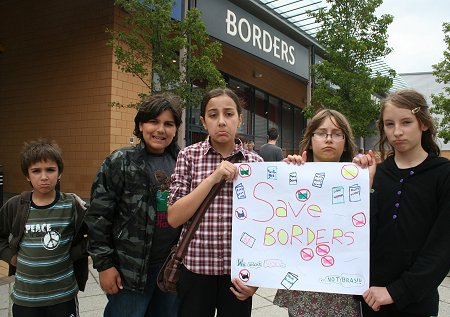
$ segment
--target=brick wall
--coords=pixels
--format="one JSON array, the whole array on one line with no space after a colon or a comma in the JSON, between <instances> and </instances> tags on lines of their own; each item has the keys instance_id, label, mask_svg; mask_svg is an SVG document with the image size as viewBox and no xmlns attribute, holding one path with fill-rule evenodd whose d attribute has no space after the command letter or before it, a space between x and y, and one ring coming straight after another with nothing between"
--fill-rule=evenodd
<instances>
[{"instance_id":1,"label":"brick wall","mask_svg":"<svg viewBox=\"0 0 450 317\"><path fill-rule=\"evenodd\" d=\"M73 0L63 1L52 0L48 1L8 1L0 3L0 47L4 48L0 56L0 164L4 165L5 182L4 191L15 193L29 189L19 167L20 150L24 141L45 137L55 140L62 147L65 168L62 178L62 191L79 193L82 197L88 197L94 175L105 156L118 147L128 145L134 126L133 122L135 110L111 108L108 103L115 100L126 104L137 99L137 94L145 89L138 79L120 72L114 62L112 50L106 45L109 35L105 32L106 28L120 27L123 13L113 6L113 0Z\"/></svg>"}]
</instances>

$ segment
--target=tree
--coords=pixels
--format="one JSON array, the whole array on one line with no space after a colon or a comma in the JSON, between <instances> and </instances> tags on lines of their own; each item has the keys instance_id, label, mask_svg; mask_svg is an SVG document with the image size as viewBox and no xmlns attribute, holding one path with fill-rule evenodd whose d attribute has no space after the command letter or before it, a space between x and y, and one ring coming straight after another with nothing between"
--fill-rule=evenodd
<instances>
[{"instance_id":1,"label":"tree","mask_svg":"<svg viewBox=\"0 0 450 317\"><path fill-rule=\"evenodd\" d=\"M450 86L447 85L450 83L450 23L443 23L444 41L446 43L447 47L443 54L444 54L443 60L433 66L433 74L436 78L436 82L445 84L444 91L436 95L432 95L432 103L434 107L430 109L432 113L440 115L438 127L438 136L443 139L444 143L448 143L450 140Z\"/></svg>"},{"instance_id":2,"label":"tree","mask_svg":"<svg viewBox=\"0 0 450 317\"><path fill-rule=\"evenodd\" d=\"M115 4L124 9L128 14L126 18L127 31L120 31L108 30L112 36L110 43L113 49L116 59L116 63L122 71L132 74L140 79L148 88L150 92L140 94L141 101L154 92L173 92L182 98L187 105L197 105L204 91L214 87L225 87L225 81L213 62L218 60L222 55L220 42L210 40L198 9L194 8L188 11L185 18L181 21L177 21L171 18L173 0L116 0ZM202 87L193 88L193 82L200 83ZM137 104L131 103L127 107L136 107ZM115 101L115 106L124 106Z\"/></svg>"},{"instance_id":3,"label":"tree","mask_svg":"<svg viewBox=\"0 0 450 317\"><path fill-rule=\"evenodd\" d=\"M375 9L381 5L382 0L326 0L331 6L312 13L318 23L322 23L321 29L316 36L317 40L324 48L326 52L324 61L313 66L313 73L316 84L313 91L312 104L308 108L307 115L311 115L313 110L320 105L340 111L348 118L355 134L359 136L366 136L374 133L370 127L379 114L379 103L373 99L373 95L385 95L391 86L396 72L390 68L387 76L383 76L378 72L374 72L368 65L391 52L391 50L387 45L387 27L393 20L392 15L383 15L379 18L374 15Z\"/></svg>"}]
</instances>

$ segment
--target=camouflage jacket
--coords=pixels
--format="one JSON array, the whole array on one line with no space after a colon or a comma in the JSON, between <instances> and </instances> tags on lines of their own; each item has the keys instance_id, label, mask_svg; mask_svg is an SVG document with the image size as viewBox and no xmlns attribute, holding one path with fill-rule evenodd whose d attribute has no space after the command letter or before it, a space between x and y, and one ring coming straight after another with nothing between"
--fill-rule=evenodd
<instances>
[{"instance_id":1,"label":"camouflage jacket","mask_svg":"<svg viewBox=\"0 0 450 317\"><path fill-rule=\"evenodd\" d=\"M114 266L119 271L124 288L135 291L143 292L146 284L150 252L154 229L155 212L155 195L150 174L145 160L146 152L144 143L142 142L135 147L123 148L115 151L105 159L100 168L93 183L91 193L91 203L86 218L89 228L89 252L93 260L94 268L100 272Z\"/></svg>"}]
</instances>

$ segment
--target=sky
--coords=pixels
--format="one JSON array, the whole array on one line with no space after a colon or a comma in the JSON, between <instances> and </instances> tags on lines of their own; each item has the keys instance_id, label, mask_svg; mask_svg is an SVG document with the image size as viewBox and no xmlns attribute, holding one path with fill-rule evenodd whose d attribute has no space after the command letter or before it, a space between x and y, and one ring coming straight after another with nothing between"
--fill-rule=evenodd
<instances>
[{"instance_id":1,"label":"sky","mask_svg":"<svg viewBox=\"0 0 450 317\"><path fill-rule=\"evenodd\" d=\"M437 63L443 59L443 53L446 48L442 26L443 22L450 22L450 0L384 0L382 5L377 10L377 14L390 14L394 16L394 20L390 25L388 29L389 39L388 44L394 51L385 57L386 63L398 73L428 72L432 71L432 65Z\"/></svg>"}]
</instances>

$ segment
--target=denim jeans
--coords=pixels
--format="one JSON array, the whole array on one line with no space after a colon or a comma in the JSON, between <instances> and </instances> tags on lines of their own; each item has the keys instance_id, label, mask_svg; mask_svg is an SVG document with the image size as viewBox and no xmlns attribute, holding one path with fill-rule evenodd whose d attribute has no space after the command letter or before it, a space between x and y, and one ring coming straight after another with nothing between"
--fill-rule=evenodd
<instances>
[{"instance_id":1,"label":"denim jeans","mask_svg":"<svg viewBox=\"0 0 450 317\"><path fill-rule=\"evenodd\" d=\"M147 285L143 293L136 292L124 289L113 295L107 295L108 302L104 312L104 317L121 317L125 316L134 317L176 317L178 309L178 300L176 294L165 293L160 290L156 284L156 279L161 266L162 265L151 266L148 273Z\"/></svg>"}]
</instances>

